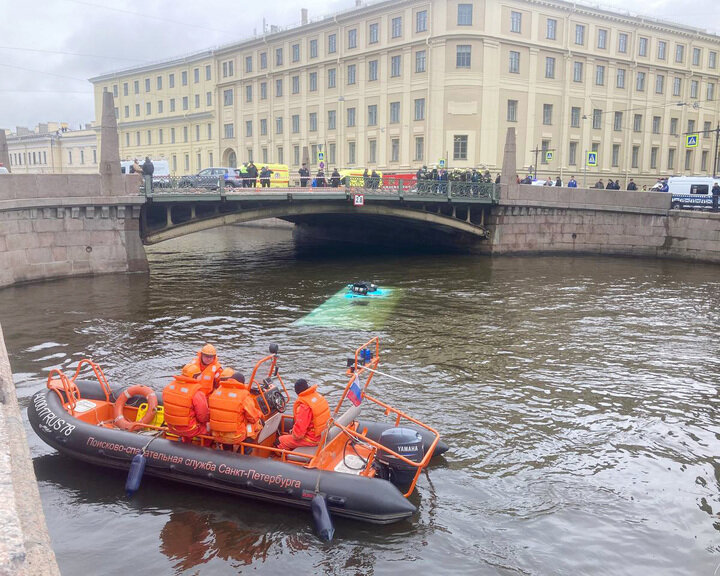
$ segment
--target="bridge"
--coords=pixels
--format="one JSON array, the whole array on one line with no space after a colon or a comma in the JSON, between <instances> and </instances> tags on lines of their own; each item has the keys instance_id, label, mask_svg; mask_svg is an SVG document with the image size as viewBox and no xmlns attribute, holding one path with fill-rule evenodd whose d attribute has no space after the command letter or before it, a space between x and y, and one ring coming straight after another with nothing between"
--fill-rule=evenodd
<instances>
[{"instance_id":1,"label":"bridge","mask_svg":"<svg viewBox=\"0 0 720 576\"><path fill-rule=\"evenodd\" d=\"M220 181L216 190L178 188L168 181L165 186L145 194L146 203L142 210L140 230L143 242L148 245L214 227L270 218L280 218L300 225L319 226L342 222L349 225L363 221L367 227L370 221L392 221L409 229L421 228L439 230L452 239L464 234L469 239L486 239L488 234L485 222L489 207L498 202L498 187L490 183L411 181L387 181L378 187L296 188L240 188L225 186ZM148 177L142 190L150 189Z\"/></svg>"}]
</instances>

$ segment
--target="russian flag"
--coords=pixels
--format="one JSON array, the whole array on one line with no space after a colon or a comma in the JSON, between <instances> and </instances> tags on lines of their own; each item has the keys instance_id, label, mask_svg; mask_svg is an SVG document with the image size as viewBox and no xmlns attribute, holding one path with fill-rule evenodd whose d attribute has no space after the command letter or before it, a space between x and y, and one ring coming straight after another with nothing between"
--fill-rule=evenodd
<instances>
[{"instance_id":1,"label":"russian flag","mask_svg":"<svg viewBox=\"0 0 720 576\"><path fill-rule=\"evenodd\" d=\"M352 403L355 406L359 406L362 401L362 389L360 385L358 377L356 376L353 382L348 390L347 397Z\"/></svg>"}]
</instances>

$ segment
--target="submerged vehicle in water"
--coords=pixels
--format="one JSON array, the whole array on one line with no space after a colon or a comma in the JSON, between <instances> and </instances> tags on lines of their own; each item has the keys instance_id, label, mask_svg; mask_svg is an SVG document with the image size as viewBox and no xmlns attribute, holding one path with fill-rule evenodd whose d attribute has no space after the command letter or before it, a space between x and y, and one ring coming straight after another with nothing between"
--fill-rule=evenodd
<instances>
[{"instance_id":1,"label":"submerged vehicle in water","mask_svg":"<svg viewBox=\"0 0 720 576\"><path fill-rule=\"evenodd\" d=\"M100 366L87 359L81 361L72 377L55 368L48 376L47 387L34 395L28 409L30 425L42 440L65 455L87 463L130 471L126 487L129 493L137 489L143 474L308 510L379 524L386 524L409 518L417 509L407 498L413 493L421 471L429 465L431 458L448 450L436 430L367 393L380 360L379 340L377 336L357 349L349 379L317 446L285 450L275 447L278 435L292 429L293 417L283 414L290 399L278 368L278 347L271 344L270 354L256 362L247 386L263 416L264 425L256 438L244 440L237 451L227 450L208 436L197 436L192 443L183 443L171 433L164 421L162 398L148 387L137 385L117 390L111 388ZM372 410L390 417L386 422L360 420L361 412ZM80 379L81 373L94 375L92 380Z\"/></svg>"},{"instance_id":2,"label":"submerged vehicle in water","mask_svg":"<svg viewBox=\"0 0 720 576\"><path fill-rule=\"evenodd\" d=\"M381 297L390 294L390 290L388 289L381 288L375 284L369 281L359 281L347 285L347 292L345 296L346 298Z\"/></svg>"}]
</instances>

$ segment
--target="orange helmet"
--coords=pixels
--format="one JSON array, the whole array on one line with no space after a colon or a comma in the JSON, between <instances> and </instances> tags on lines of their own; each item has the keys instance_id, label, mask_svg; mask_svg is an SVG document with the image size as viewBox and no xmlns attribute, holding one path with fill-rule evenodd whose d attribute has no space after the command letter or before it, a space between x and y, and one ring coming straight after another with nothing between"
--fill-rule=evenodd
<instances>
[{"instance_id":1,"label":"orange helmet","mask_svg":"<svg viewBox=\"0 0 720 576\"><path fill-rule=\"evenodd\" d=\"M216 356L217 355L216 348L211 344L207 343L202 347L201 352L201 354L212 356Z\"/></svg>"},{"instance_id":2,"label":"orange helmet","mask_svg":"<svg viewBox=\"0 0 720 576\"><path fill-rule=\"evenodd\" d=\"M223 369L220 375L220 380L225 380L233 378L235 374L235 370L231 368L226 368L224 369Z\"/></svg>"},{"instance_id":3,"label":"orange helmet","mask_svg":"<svg viewBox=\"0 0 720 576\"><path fill-rule=\"evenodd\" d=\"M197 363L193 362L187 364L183 367L182 372L183 376L185 376L193 378L202 371Z\"/></svg>"}]
</instances>

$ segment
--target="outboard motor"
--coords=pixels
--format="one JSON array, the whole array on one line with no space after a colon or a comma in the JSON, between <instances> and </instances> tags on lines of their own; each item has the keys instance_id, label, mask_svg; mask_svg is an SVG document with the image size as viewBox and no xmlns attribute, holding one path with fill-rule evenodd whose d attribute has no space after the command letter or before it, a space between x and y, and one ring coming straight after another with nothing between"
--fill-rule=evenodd
<instances>
[{"instance_id":1,"label":"outboard motor","mask_svg":"<svg viewBox=\"0 0 720 576\"><path fill-rule=\"evenodd\" d=\"M379 439L380 444L416 463L420 463L424 457L424 445L421 435L414 429L397 427L388 429L382 433ZM375 460L377 467L378 476L391 482L403 492L407 491L417 471L416 467L410 465L390 454L379 450Z\"/></svg>"}]
</instances>

